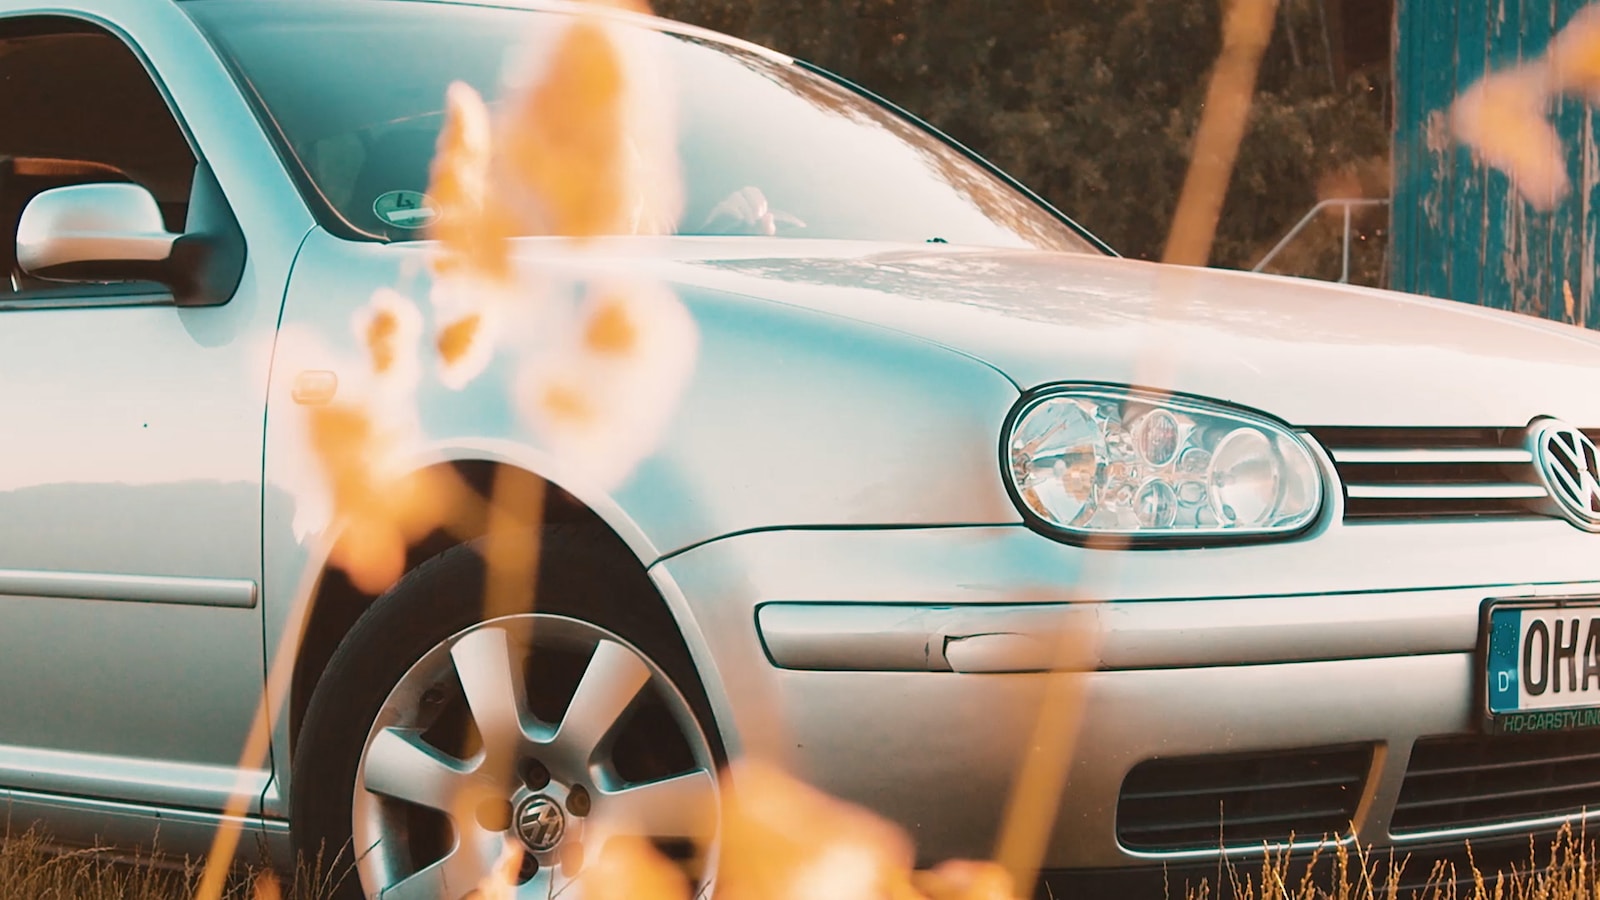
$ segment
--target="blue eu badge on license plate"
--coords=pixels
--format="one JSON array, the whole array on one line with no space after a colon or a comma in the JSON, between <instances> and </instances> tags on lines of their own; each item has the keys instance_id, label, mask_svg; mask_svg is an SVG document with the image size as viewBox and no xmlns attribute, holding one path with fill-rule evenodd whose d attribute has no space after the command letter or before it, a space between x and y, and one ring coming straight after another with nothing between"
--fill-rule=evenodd
<instances>
[{"instance_id":1,"label":"blue eu badge on license plate","mask_svg":"<svg viewBox=\"0 0 1600 900\"><path fill-rule=\"evenodd\" d=\"M1556 600L1492 602L1487 605L1483 625L1480 692L1490 730L1506 733L1534 733L1600 727L1600 601L1586 598L1582 600Z\"/></svg>"}]
</instances>

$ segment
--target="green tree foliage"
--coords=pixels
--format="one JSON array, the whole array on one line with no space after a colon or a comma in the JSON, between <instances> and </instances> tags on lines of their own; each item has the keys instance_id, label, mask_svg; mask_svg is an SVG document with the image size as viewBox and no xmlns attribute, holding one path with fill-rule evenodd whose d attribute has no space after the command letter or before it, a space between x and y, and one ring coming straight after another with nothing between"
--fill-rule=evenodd
<instances>
[{"instance_id":1,"label":"green tree foliage","mask_svg":"<svg viewBox=\"0 0 1600 900\"><path fill-rule=\"evenodd\" d=\"M1186 166L1211 67L1220 46L1221 8L1216 0L657 0L659 13L753 40L840 73L923 117L1018 177L1128 256L1159 258ZM1325 0L1282 0L1279 25L1262 73L1256 107L1223 218L1212 261L1220 266L1249 267L1323 195L1387 194L1388 90L1382 70L1335 74ZM1331 214L1285 254L1280 270L1336 278L1341 234ZM1358 245L1358 280L1375 281L1382 264L1381 213L1363 220L1366 241Z\"/></svg>"}]
</instances>

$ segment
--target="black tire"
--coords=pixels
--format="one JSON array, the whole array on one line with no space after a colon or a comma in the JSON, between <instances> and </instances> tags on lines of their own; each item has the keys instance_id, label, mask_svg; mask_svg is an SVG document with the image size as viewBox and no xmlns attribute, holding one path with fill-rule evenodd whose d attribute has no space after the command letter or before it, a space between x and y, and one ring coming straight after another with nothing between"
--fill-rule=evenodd
<instances>
[{"instance_id":1,"label":"black tire","mask_svg":"<svg viewBox=\"0 0 1600 900\"><path fill-rule=\"evenodd\" d=\"M485 572L480 540L449 549L410 572L364 613L339 645L312 694L293 756L290 795L293 845L301 864L331 867L339 898L363 896L352 858L352 805L364 742L383 702L412 665L447 638L482 621ZM680 633L639 564L631 558L622 559L614 536L578 525L544 528L536 600L537 612L579 619L617 634L659 666L690 706L719 764L726 760L705 694Z\"/></svg>"}]
</instances>

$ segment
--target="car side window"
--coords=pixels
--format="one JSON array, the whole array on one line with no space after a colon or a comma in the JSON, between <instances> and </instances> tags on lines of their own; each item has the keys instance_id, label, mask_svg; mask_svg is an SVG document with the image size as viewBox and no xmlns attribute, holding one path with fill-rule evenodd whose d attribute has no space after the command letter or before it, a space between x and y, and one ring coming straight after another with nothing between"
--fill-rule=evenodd
<instances>
[{"instance_id":1,"label":"car side window","mask_svg":"<svg viewBox=\"0 0 1600 900\"><path fill-rule=\"evenodd\" d=\"M143 186L156 197L169 232L182 232L197 160L166 100L139 57L118 37L90 23L63 17L0 19L0 132L0 301L25 300L166 290L151 283L126 283L101 286L52 282L23 273L16 259L16 230L26 204L43 190L94 182L131 182Z\"/></svg>"}]
</instances>

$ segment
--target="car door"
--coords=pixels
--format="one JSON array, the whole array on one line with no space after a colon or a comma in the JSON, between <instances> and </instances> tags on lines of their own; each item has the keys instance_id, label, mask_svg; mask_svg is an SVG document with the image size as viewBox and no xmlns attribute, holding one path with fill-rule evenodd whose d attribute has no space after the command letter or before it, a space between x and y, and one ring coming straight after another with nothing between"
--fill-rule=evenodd
<instances>
[{"instance_id":1,"label":"car door","mask_svg":"<svg viewBox=\"0 0 1600 900\"><path fill-rule=\"evenodd\" d=\"M303 212L280 202L293 191L219 62L176 5L139 0L91 0L72 13L43 16L0 0L0 381L0 783L15 811L45 811L73 837L126 837L130 823L164 821L165 843L198 844L234 790L248 790L256 808L270 773L269 760L249 760L236 771L262 692L261 541L263 421L272 343L292 254L310 226ZM184 228L192 192L207 190L242 227L247 259L236 289L219 305L179 307L171 290L155 283L67 284L46 282L19 270L14 251L18 216L31 198L49 187L107 180L136 182L155 194L171 232Z\"/></svg>"}]
</instances>

